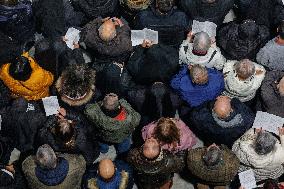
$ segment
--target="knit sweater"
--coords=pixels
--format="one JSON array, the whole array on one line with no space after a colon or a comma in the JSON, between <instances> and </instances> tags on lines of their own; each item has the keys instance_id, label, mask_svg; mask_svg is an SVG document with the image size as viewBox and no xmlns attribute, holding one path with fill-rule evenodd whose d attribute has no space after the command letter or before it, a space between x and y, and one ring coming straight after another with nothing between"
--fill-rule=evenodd
<instances>
[{"instance_id":1,"label":"knit sweater","mask_svg":"<svg viewBox=\"0 0 284 189\"><path fill-rule=\"evenodd\" d=\"M182 64L188 64L186 65L193 64L199 64L209 68L215 68L219 70L222 70L224 65L226 62L226 60L221 53L219 48L215 46L212 45L208 50L207 54L203 56L199 56L192 53L193 47L193 43L191 43L187 40L184 40L180 47L179 56L179 63Z\"/></svg>"},{"instance_id":2,"label":"knit sweater","mask_svg":"<svg viewBox=\"0 0 284 189\"><path fill-rule=\"evenodd\" d=\"M284 72L278 71L270 71L272 72L267 72L267 73L261 87L261 91L262 107L264 111L284 118L284 96L281 96L277 87L277 85L281 78L284 77Z\"/></svg>"},{"instance_id":3,"label":"knit sweater","mask_svg":"<svg viewBox=\"0 0 284 189\"><path fill-rule=\"evenodd\" d=\"M225 90L223 94L228 96L232 98L238 98L240 101L245 102L250 100L254 98L257 90L261 85L263 79L264 79L265 75L265 71L264 67L255 63L254 62L255 67L255 71L260 70L262 71L262 73L257 75L256 73L251 77L244 81L239 79L234 68L235 63L237 63L237 61L228 61L225 65L223 71L223 72L225 76L224 81L225 79L225 86L226 92Z\"/></svg>"},{"instance_id":4,"label":"knit sweater","mask_svg":"<svg viewBox=\"0 0 284 189\"><path fill-rule=\"evenodd\" d=\"M224 82L223 75L218 71L213 69L207 68L208 72L208 83L204 85L197 85L193 83L189 74L188 66L184 65L181 70L177 75L175 75L171 81L171 86L181 97L184 100L190 105L193 107L199 106L201 104L207 101L215 99L216 97L220 95L224 88Z\"/></svg>"},{"instance_id":5,"label":"knit sweater","mask_svg":"<svg viewBox=\"0 0 284 189\"><path fill-rule=\"evenodd\" d=\"M276 70L283 71L284 69L284 45L280 45L275 42L275 38L271 40L258 52L256 59L258 63L266 67L270 70Z\"/></svg>"},{"instance_id":6,"label":"knit sweater","mask_svg":"<svg viewBox=\"0 0 284 189\"><path fill-rule=\"evenodd\" d=\"M240 167L239 172L241 172L249 169L253 169L255 176L257 182L270 178L272 179L276 179L284 173L284 169L282 165L284 162L283 155L284 157L284 135L280 136L280 142L278 139L275 146L275 149L267 155L260 155L256 153L253 147L253 144L255 140L257 135L252 128L246 132L243 136L234 143L232 150L237 156L242 164Z\"/></svg>"}]
</instances>

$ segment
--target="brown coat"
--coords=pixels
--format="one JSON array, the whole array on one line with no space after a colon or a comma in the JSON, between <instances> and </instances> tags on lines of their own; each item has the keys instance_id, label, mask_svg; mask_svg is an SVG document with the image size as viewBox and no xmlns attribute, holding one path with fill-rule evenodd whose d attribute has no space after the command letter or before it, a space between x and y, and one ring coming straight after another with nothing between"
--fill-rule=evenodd
<instances>
[{"instance_id":1,"label":"brown coat","mask_svg":"<svg viewBox=\"0 0 284 189\"><path fill-rule=\"evenodd\" d=\"M202 159L202 157L207 149L206 147L189 150L187 160L188 168L191 172L193 175L202 180L204 184L207 184L217 186L224 186L229 184L233 179L237 173L240 165L239 161L235 154L224 145L221 146L223 157L223 162L220 163L222 163L219 167L215 169L211 169L207 167Z\"/></svg>"},{"instance_id":2,"label":"brown coat","mask_svg":"<svg viewBox=\"0 0 284 189\"><path fill-rule=\"evenodd\" d=\"M26 159L24 161L22 165L22 168L25 176L28 182L29 187L33 189L80 189L81 187L81 180L86 168L86 164L84 159L83 156L79 155L71 154L60 154L59 158L60 157L64 158L68 161L69 165L69 171L66 177L62 183L58 185L54 186L49 186L45 185L38 180L35 174L35 169L37 165L36 164L34 160L34 156L30 156Z\"/></svg>"}]
</instances>

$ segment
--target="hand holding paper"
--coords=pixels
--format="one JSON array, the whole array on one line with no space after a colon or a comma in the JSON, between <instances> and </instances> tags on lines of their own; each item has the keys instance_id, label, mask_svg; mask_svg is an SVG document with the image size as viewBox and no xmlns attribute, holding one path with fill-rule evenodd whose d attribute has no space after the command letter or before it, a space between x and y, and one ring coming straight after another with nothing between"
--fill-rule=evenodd
<instances>
[{"instance_id":1,"label":"hand holding paper","mask_svg":"<svg viewBox=\"0 0 284 189\"><path fill-rule=\"evenodd\" d=\"M54 115L58 113L58 111L60 108L58 101L57 96L49 96L51 97L47 97L42 99L44 107L46 114L46 116Z\"/></svg>"},{"instance_id":2,"label":"hand holding paper","mask_svg":"<svg viewBox=\"0 0 284 189\"><path fill-rule=\"evenodd\" d=\"M72 27L73 28L69 28L66 34L63 39L68 47L73 50L76 46L77 48L76 44L77 45L80 39L80 35L79 37L80 31Z\"/></svg>"},{"instance_id":3,"label":"hand holding paper","mask_svg":"<svg viewBox=\"0 0 284 189\"><path fill-rule=\"evenodd\" d=\"M252 189L256 187L257 187L255 178L254 173L252 169L249 169L249 170L239 173L239 179L242 187L244 187L246 189Z\"/></svg>"}]
</instances>

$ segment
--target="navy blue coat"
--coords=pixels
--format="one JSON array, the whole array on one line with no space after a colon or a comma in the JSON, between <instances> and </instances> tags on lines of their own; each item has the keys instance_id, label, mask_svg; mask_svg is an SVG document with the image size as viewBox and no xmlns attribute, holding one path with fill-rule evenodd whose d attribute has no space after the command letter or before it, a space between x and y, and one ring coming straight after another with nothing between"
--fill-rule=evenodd
<instances>
[{"instance_id":1,"label":"navy blue coat","mask_svg":"<svg viewBox=\"0 0 284 189\"><path fill-rule=\"evenodd\" d=\"M236 140L240 137L252 126L254 121L255 115L250 108L236 98L231 99L231 104L234 111L225 121L231 127L221 127L215 120L212 115L212 110L214 106L215 101L211 101L193 109L189 117L192 128L195 133L200 139L205 141L209 144L215 143L219 145L224 144L231 147ZM241 115L242 121L230 125L230 122L237 114Z\"/></svg>"}]
</instances>

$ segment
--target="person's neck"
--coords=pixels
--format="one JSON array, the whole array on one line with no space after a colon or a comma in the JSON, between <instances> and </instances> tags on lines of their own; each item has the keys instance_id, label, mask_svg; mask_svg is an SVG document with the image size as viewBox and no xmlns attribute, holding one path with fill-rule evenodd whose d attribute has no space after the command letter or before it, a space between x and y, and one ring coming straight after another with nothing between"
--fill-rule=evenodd
<instances>
[{"instance_id":1,"label":"person's neck","mask_svg":"<svg viewBox=\"0 0 284 189\"><path fill-rule=\"evenodd\" d=\"M282 39L278 36L275 40L275 42L279 45L284 46L284 39Z\"/></svg>"}]
</instances>

